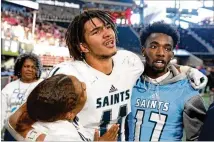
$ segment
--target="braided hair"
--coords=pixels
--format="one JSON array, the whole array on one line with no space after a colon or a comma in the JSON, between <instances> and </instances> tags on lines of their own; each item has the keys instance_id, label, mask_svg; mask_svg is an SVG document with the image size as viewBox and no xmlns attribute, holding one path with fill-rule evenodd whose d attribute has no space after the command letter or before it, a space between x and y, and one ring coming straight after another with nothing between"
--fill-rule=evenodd
<instances>
[{"instance_id":1,"label":"braided hair","mask_svg":"<svg viewBox=\"0 0 214 142\"><path fill-rule=\"evenodd\" d=\"M81 60L81 62L84 58L84 54L83 56L80 50L80 43L81 43L85 42L84 33L85 33L84 28L85 23L89 20L96 26L93 21L92 18L97 18L101 20L103 22L110 25L116 35L117 29L116 31L116 26L113 21L111 15L104 11L98 10L89 10L91 11L86 11L83 13L75 17L74 19L70 24L65 35L66 43L69 49L70 57L71 55L74 59L75 60ZM116 38L117 40L117 35Z\"/></svg>"},{"instance_id":2,"label":"braided hair","mask_svg":"<svg viewBox=\"0 0 214 142\"><path fill-rule=\"evenodd\" d=\"M21 54L16 60L14 67L14 75L18 77L19 78L21 78L21 70L26 59L30 59L35 63L36 69L36 79L39 79L41 75L42 71L42 66L41 62L39 58L36 54L32 53L23 53L25 54Z\"/></svg>"}]
</instances>

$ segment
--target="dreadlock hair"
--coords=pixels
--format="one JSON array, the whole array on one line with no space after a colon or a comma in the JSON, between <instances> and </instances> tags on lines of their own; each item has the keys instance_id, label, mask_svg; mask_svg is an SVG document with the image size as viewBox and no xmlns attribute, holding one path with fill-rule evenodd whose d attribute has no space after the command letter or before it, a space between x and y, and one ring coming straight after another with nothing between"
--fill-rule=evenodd
<instances>
[{"instance_id":1,"label":"dreadlock hair","mask_svg":"<svg viewBox=\"0 0 214 142\"><path fill-rule=\"evenodd\" d=\"M14 75L18 77L19 78L21 78L21 70L26 59L31 59L34 63L36 67L36 79L39 79L41 75L42 69L42 65L40 59L36 54L32 53L23 53L25 54L21 54L16 60L14 67Z\"/></svg>"},{"instance_id":2,"label":"dreadlock hair","mask_svg":"<svg viewBox=\"0 0 214 142\"><path fill-rule=\"evenodd\" d=\"M93 18L97 18L99 19L106 24L110 24L111 26L111 27L116 35L116 40L117 38L117 34L116 26L113 21L111 15L106 12L99 10L89 10L91 11L86 11L83 13L75 17L68 27L67 31L65 35L66 43L69 49L70 57L71 55L74 59L75 60L81 60L81 62L84 58L84 54L83 56L80 50L80 43L84 43L85 41L84 32L85 34L84 27L85 23L89 20L95 25L92 19Z\"/></svg>"},{"instance_id":3,"label":"dreadlock hair","mask_svg":"<svg viewBox=\"0 0 214 142\"><path fill-rule=\"evenodd\" d=\"M144 28L141 32L140 38L141 44L141 46L145 46L146 41L149 36L153 33L162 33L172 37L173 41L174 47L179 43L180 37L179 33L176 29L176 28L169 24L162 22L164 21L159 21L157 22L152 23L154 24L150 24Z\"/></svg>"},{"instance_id":4,"label":"dreadlock hair","mask_svg":"<svg viewBox=\"0 0 214 142\"><path fill-rule=\"evenodd\" d=\"M29 128L34 123L38 121L47 122L53 122L58 120L65 119L67 113L75 109L79 101L80 97L80 96L76 91L73 82L69 76L63 74L59 74L46 79L38 84L30 94L28 97L25 110L20 117L16 125L16 129L18 132L22 132Z\"/></svg>"}]
</instances>

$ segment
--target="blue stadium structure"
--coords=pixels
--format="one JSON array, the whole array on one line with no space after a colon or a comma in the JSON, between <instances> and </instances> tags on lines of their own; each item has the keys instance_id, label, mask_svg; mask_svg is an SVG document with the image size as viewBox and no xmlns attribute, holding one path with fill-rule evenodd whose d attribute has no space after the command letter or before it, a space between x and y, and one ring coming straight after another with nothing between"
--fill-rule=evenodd
<instances>
[{"instance_id":1,"label":"blue stadium structure","mask_svg":"<svg viewBox=\"0 0 214 142\"><path fill-rule=\"evenodd\" d=\"M46 42L52 46L59 47L66 47L64 36L66 29L73 18L84 10L90 10L91 7L93 10L96 5L97 9L101 9L112 12L117 11L123 12L128 7L132 9L133 13L137 12L141 14L141 25L136 25L118 24L117 28L118 34L118 39L117 46L120 48L132 51L141 55L141 47L139 39L139 33L144 24L148 24L156 17L158 17L159 11L150 12L150 14L143 13L149 7L148 0L140 0L141 5L137 5L136 0L102 0L98 1L88 0L57 0L43 1L31 0L34 2L38 2L38 9L35 13L35 9L29 8L29 5L22 5L21 2L11 3L10 0L3 0L1 5L2 19L2 65L4 68L9 58L16 58L17 55L25 50L31 50L34 46L34 45L23 43L24 38L33 36L30 32L34 30L35 43ZM188 60L189 55L190 56L198 57L199 60L206 65L214 66L214 21L201 21L205 25L200 25L189 22L189 28L184 28L177 24L181 37L181 41L175 50L177 50L188 53L184 55L177 52L176 56L183 60ZM178 17L183 15L181 10L180 14L178 9L174 8L166 8L166 13L171 9L171 12L175 9L174 13L169 13L168 18L171 18L173 24L180 19L183 22L187 22ZM7 46L16 45L18 50L15 54L11 52L12 47L9 47L9 51L6 52ZM201 7L214 12L214 6L207 7L203 6ZM14 32L17 26L23 32ZM35 27L33 27L33 19L36 13ZM193 9L193 10L197 16L198 13L197 9ZM59 62L49 63L48 66L52 66L53 64L58 63ZM24 30L26 37L18 37L23 35ZM52 59L47 59L50 61L57 61ZM184 9L182 10L188 12L188 10ZM7 26L6 22L10 23ZM185 15L191 17L191 15ZM184 61L179 63L185 63ZM45 66L46 62L44 62Z\"/></svg>"}]
</instances>

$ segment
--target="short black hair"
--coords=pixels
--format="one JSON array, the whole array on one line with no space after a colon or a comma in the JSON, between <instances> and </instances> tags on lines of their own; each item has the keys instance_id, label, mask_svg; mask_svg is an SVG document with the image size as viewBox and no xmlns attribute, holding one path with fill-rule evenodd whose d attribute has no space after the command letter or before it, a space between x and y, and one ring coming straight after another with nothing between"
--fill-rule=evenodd
<instances>
[{"instance_id":1,"label":"short black hair","mask_svg":"<svg viewBox=\"0 0 214 142\"><path fill-rule=\"evenodd\" d=\"M36 79L39 79L41 75L42 71L42 65L40 59L36 54L29 52L30 53L25 53L20 55L16 60L14 67L14 75L18 77L19 78L21 78L21 70L24 63L26 59L30 59L35 63L36 69Z\"/></svg>"},{"instance_id":2,"label":"short black hair","mask_svg":"<svg viewBox=\"0 0 214 142\"><path fill-rule=\"evenodd\" d=\"M85 23L89 20L92 20L92 18L97 18L101 20L106 24L110 24L116 36L116 40L117 39L116 28L116 26L114 22L113 21L113 17L112 19L111 15L104 11L98 10L88 10L90 11L86 11L79 15L75 17L73 21L70 24L65 35L66 43L68 47L70 55L71 56L75 59L73 60L82 60L84 59L84 55L81 54L80 49L80 43L84 43L85 42L84 33L85 33L84 28ZM93 21L92 22L94 25Z\"/></svg>"},{"instance_id":3,"label":"short black hair","mask_svg":"<svg viewBox=\"0 0 214 142\"><path fill-rule=\"evenodd\" d=\"M141 46L145 46L145 43L148 37L153 33L162 33L172 37L173 41L174 47L179 43L180 39L180 35L178 31L177 32L176 28L171 25L166 23L162 21L157 21L159 22L155 22L152 24L147 25L141 32L140 38L141 44Z\"/></svg>"}]
</instances>

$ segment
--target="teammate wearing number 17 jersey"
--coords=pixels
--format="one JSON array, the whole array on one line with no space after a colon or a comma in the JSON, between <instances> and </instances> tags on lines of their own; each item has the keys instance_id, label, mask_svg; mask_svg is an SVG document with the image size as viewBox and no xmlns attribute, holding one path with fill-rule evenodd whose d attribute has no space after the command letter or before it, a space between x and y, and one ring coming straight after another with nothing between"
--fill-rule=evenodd
<instances>
[{"instance_id":1,"label":"teammate wearing number 17 jersey","mask_svg":"<svg viewBox=\"0 0 214 142\"><path fill-rule=\"evenodd\" d=\"M133 89L131 100L131 112L129 116L129 140L132 141L171 141L181 141L183 134L183 126L184 128L187 141L197 140L205 117L206 110L204 106L203 101L198 91L194 90L188 81L185 75L180 73L174 66L169 64L169 62L173 56L173 49L179 40L179 36L175 29L169 25L162 22L156 22L144 29L141 36L141 43L143 47L142 52L146 59L145 72L138 80Z\"/></svg>"},{"instance_id":2,"label":"teammate wearing number 17 jersey","mask_svg":"<svg viewBox=\"0 0 214 142\"><path fill-rule=\"evenodd\" d=\"M69 45L70 54L76 59L74 62L63 63L62 66L58 66L52 71L50 75L62 73L75 76L82 82L86 83L87 99L85 106L79 114L78 112L79 122L93 134L95 128L99 128L101 136L112 124L116 123L120 124L120 131L118 135L118 140L124 140L124 123L126 115L130 112L130 101L132 88L138 78L142 73L144 69L142 62L138 56L128 51L117 51L115 43L115 26L107 13L100 11L88 11L76 17L69 27L67 35L67 45ZM80 27L84 27L84 36L81 31L78 36L75 36L74 31L80 31ZM82 51L76 53L75 49ZM80 41L80 43L75 43L75 41ZM79 44L78 48L73 48Z\"/></svg>"}]
</instances>

